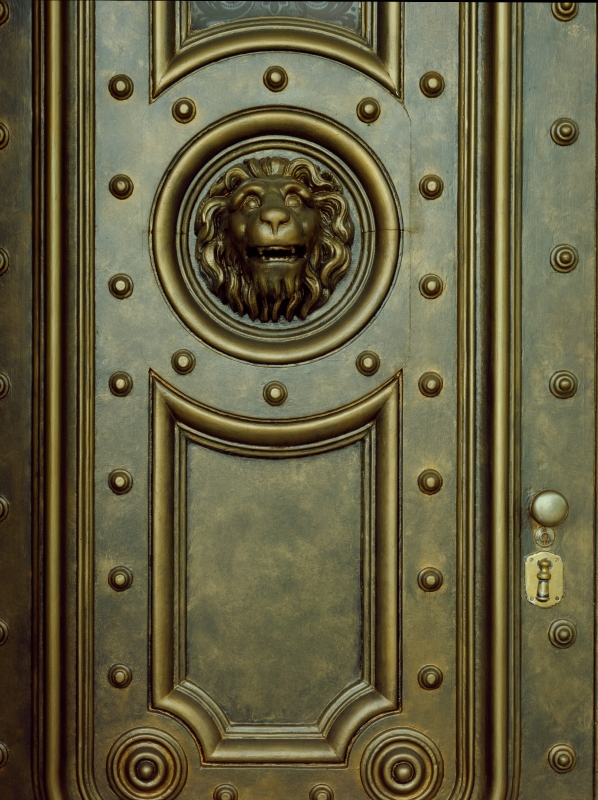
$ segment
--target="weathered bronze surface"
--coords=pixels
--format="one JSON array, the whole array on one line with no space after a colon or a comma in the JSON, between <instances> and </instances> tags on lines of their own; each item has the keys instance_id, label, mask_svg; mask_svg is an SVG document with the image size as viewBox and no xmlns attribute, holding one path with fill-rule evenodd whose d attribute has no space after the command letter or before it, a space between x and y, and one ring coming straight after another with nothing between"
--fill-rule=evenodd
<instances>
[{"instance_id":1,"label":"weathered bronze surface","mask_svg":"<svg viewBox=\"0 0 598 800\"><path fill-rule=\"evenodd\" d=\"M590 3L240 3L0 0L0 432L0 798L11 800L512 800L597 799L596 592L596 10Z\"/></svg>"}]
</instances>

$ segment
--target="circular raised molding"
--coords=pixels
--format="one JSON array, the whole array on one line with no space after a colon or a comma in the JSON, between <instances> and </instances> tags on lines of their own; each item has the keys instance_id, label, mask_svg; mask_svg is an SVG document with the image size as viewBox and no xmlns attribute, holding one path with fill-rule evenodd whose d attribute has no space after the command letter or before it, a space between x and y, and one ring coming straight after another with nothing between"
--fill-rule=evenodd
<instances>
[{"instance_id":1,"label":"circular raised molding","mask_svg":"<svg viewBox=\"0 0 598 800\"><path fill-rule=\"evenodd\" d=\"M4 123L0 122L0 150L4 148L8 145L10 137L9 129Z\"/></svg>"},{"instance_id":2,"label":"circular raised molding","mask_svg":"<svg viewBox=\"0 0 598 800\"><path fill-rule=\"evenodd\" d=\"M109 90L111 95L118 100L124 100L129 98L133 94L134 88L134 84L130 77L124 74L120 74L112 77L109 82Z\"/></svg>"},{"instance_id":3,"label":"circular raised molding","mask_svg":"<svg viewBox=\"0 0 598 800\"><path fill-rule=\"evenodd\" d=\"M361 764L361 776L364 787L372 800L430 800L435 797L439 790L443 780L444 768L442 757L436 745L426 736L417 730L406 728L388 730L379 735L369 744L364 753Z\"/></svg>"},{"instance_id":4,"label":"circular raised molding","mask_svg":"<svg viewBox=\"0 0 598 800\"><path fill-rule=\"evenodd\" d=\"M426 175L420 180L419 187L420 192L423 197L428 200L433 200L438 198L443 194L444 184L440 177L436 175Z\"/></svg>"},{"instance_id":5,"label":"circular raised molding","mask_svg":"<svg viewBox=\"0 0 598 800\"><path fill-rule=\"evenodd\" d=\"M279 66L272 66L265 71L263 77L264 84L271 92L279 92L285 89L288 84L288 75L285 69Z\"/></svg>"},{"instance_id":6,"label":"circular raised molding","mask_svg":"<svg viewBox=\"0 0 598 800\"><path fill-rule=\"evenodd\" d=\"M442 94L445 87L445 83L441 74L435 71L428 71L420 78L420 89L424 95L430 98L435 98Z\"/></svg>"},{"instance_id":7,"label":"circular raised molding","mask_svg":"<svg viewBox=\"0 0 598 800\"><path fill-rule=\"evenodd\" d=\"M134 286L132 279L126 274L117 274L111 277L109 281L109 289L112 295L118 299L123 299L128 297L132 294Z\"/></svg>"},{"instance_id":8,"label":"circular raised molding","mask_svg":"<svg viewBox=\"0 0 598 800\"><path fill-rule=\"evenodd\" d=\"M150 222L152 257L158 279L174 312L193 334L213 347L234 357L256 363L285 364L305 361L327 354L345 344L369 323L386 298L398 271L401 227L398 202L393 188L375 154L348 129L322 116L305 111L273 107L252 110L224 119L197 135L177 155L166 172L155 199ZM210 291L197 269L193 218L201 198L205 196L213 180L244 159L277 155L290 159L306 157L337 177L350 205L356 232L350 268L326 303L302 320L263 322L239 316Z\"/></svg>"},{"instance_id":9,"label":"circular raised molding","mask_svg":"<svg viewBox=\"0 0 598 800\"><path fill-rule=\"evenodd\" d=\"M575 269L579 260L578 251L570 245L566 245L562 244L557 246L551 251L550 258L551 265L554 270L563 273L568 273Z\"/></svg>"},{"instance_id":10,"label":"circular raised molding","mask_svg":"<svg viewBox=\"0 0 598 800\"><path fill-rule=\"evenodd\" d=\"M557 20L564 22L568 22L577 16L579 4L577 3L552 3L552 13Z\"/></svg>"},{"instance_id":11,"label":"circular raised molding","mask_svg":"<svg viewBox=\"0 0 598 800\"><path fill-rule=\"evenodd\" d=\"M0 399L4 398L9 394L10 388L10 380L7 374L0 372Z\"/></svg>"},{"instance_id":12,"label":"circular raised molding","mask_svg":"<svg viewBox=\"0 0 598 800\"><path fill-rule=\"evenodd\" d=\"M579 129L576 123L572 120L568 118L559 118L552 124L550 131L553 141L560 146L568 146L573 144L577 139L579 135Z\"/></svg>"},{"instance_id":13,"label":"circular raised molding","mask_svg":"<svg viewBox=\"0 0 598 800\"><path fill-rule=\"evenodd\" d=\"M178 374L185 375L189 374L194 370L196 363L195 355L188 350L182 349L175 352L172 357L171 362L173 368Z\"/></svg>"},{"instance_id":14,"label":"circular raised molding","mask_svg":"<svg viewBox=\"0 0 598 800\"><path fill-rule=\"evenodd\" d=\"M134 187L132 179L128 176L124 174L117 174L109 181L109 190L116 199L123 200L128 198L133 194Z\"/></svg>"},{"instance_id":15,"label":"circular raised molding","mask_svg":"<svg viewBox=\"0 0 598 800\"><path fill-rule=\"evenodd\" d=\"M264 386L263 393L263 397L267 403L273 406L278 406L284 404L288 396L288 391L285 385L278 381L272 381Z\"/></svg>"},{"instance_id":16,"label":"circular raised molding","mask_svg":"<svg viewBox=\"0 0 598 800\"><path fill-rule=\"evenodd\" d=\"M183 749L173 737L161 730L149 728L140 728L126 732L113 745L107 758L107 776L111 788L121 800L171 800L179 794L185 784L187 775L187 762Z\"/></svg>"},{"instance_id":17,"label":"circular raised molding","mask_svg":"<svg viewBox=\"0 0 598 800\"><path fill-rule=\"evenodd\" d=\"M109 486L114 493L118 495L122 495L128 493L131 489L133 485L133 479L131 473L123 469L116 469L111 472L108 479Z\"/></svg>"},{"instance_id":18,"label":"circular raised molding","mask_svg":"<svg viewBox=\"0 0 598 800\"><path fill-rule=\"evenodd\" d=\"M172 109L172 113L175 120L180 123L185 124L193 120L196 115L196 106L194 101L188 98L181 98L174 102Z\"/></svg>"},{"instance_id":19,"label":"circular raised molding","mask_svg":"<svg viewBox=\"0 0 598 800\"><path fill-rule=\"evenodd\" d=\"M120 689L128 687L132 681L133 676L131 668L123 664L115 664L110 667L108 674L108 680L114 687Z\"/></svg>"},{"instance_id":20,"label":"circular raised molding","mask_svg":"<svg viewBox=\"0 0 598 800\"><path fill-rule=\"evenodd\" d=\"M422 689L429 691L439 688L443 680L443 673L441 669L435 665L426 665L419 670L418 677L418 683Z\"/></svg>"},{"instance_id":21,"label":"circular raised molding","mask_svg":"<svg viewBox=\"0 0 598 800\"><path fill-rule=\"evenodd\" d=\"M109 387L112 394L119 397L127 396L132 390L133 386L133 379L128 373L120 371L112 374L109 380Z\"/></svg>"},{"instance_id":22,"label":"circular raised molding","mask_svg":"<svg viewBox=\"0 0 598 800\"><path fill-rule=\"evenodd\" d=\"M121 592L128 590L133 585L133 573L127 566L120 565L111 569L108 576L108 583L114 591Z\"/></svg>"},{"instance_id":23,"label":"circular raised molding","mask_svg":"<svg viewBox=\"0 0 598 800\"><path fill-rule=\"evenodd\" d=\"M231 784L222 784L215 788L213 795L213 800L238 800L238 793L235 787Z\"/></svg>"},{"instance_id":24,"label":"circular raised molding","mask_svg":"<svg viewBox=\"0 0 598 800\"><path fill-rule=\"evenodd\" d=\"M577 759L575 751L573 747L567 744L556 744L549 750L548 757L549 764L554 771L560 774L570 772L576 765Z\"/></svg>"},{"instance_id":25,"label":"circular raised molding","mask_svg":"<svg viewBox=\"0 0 598 800\"><path fill-rule=\"evenodd\" d=\"M428 495L436 494L442 488L443 482L442 476L437 470L431 469L425 469L418 477L418 485L421 492Z\"/></svg>"},{"instance_id":26,"label":"circular raised molding","mask_svg":"<svg viewBox=\"0 0 598 800\"><path fill-rule=\"evenodd\" d=\"M0 646L4 645L7 641L9 637L9 628L8 623L4 620L0 618Z\"/></svg>"},{"instance_id":27,"label":"circular raised molding","mask_svg":"<svg viewBox=\"0 0 598 800\"><path fill-rule=\"evenodd\" d=\"M426 567L419 572L417 580L418 580L418 584L421 590L428 593L437 591L443 585L443 576L441 571L434 567Z\"/></svg>"},{"instance_id":28,"label":"circular raised molding","mask_svg":"<svg viewBox=\"0 0 598 800\"><path fill-rule=\"evenodd\" d=\"M7 745L3 742L0 741L0 769L6 766L9 756L9 751Z\"/></svg>"},{"instance_id":29,"label":"circular raised molding","mask_svg":"<svg viewBox=\"0 0 598 800\"><path fill-rule=\"evenodd\" d=\"M7 272L10 262L9 254L5 248L0 247L0 276Z\"/></svg>"},{"instance_id":30,"label":"circular raised molding","mask_svg":"<svg viewBox=\"0 0 598 800\"><path fill-rule=\"evenodd\" d=\"M381 111L381 107L379 103L376 99L368 97L361 100L358 104L356 110L357 115L360 120L361 121L367 124L374 122L380 117Z\"/></svg>"},{"instance_id":31,"label":"circular raised molding","mask_svg":"<svg viewBox=\"0 0 598 800\"><path fill-rule=\"evenodd\" d=\"M328 785L324 784L318 784L313 787L310 792L309 796L309 800L334 800L334 792Z\"/></svg>"},{"instance_id":32,"label":"circular raised molding","mask_svg":"<svg viewBox=\"0 0 598 800\"><path fill-rule=\"evenodd\" d=\"M575 643L577 635L577 629L574 623L565 619L560 619L554 621L550 626L548 634L551 644L555 647L561 649L566 649L570 647Z\"/></svg>"},{"instance_id":33,"label":"circular raised molding","mask_svg":"<svg viewBox=\"0 0 598 800\"><path fill-rule=\"evenodd\" d=\"M578 382L576 377L573 373L562 370L554 373L551 377L549 383L549 387L552 394L559 399L568 399L572 397L576 394L578 387Z\"/></svg>"},{"instance_id":34,"label":"circular raised molding","mask_svg":"<svg viewBox=\"0 0 598 800\"><path fill-rule=\"evenodd\" d=\"M426 274L421 279L419 283L419 289L422 296L426 299L435 299L441 295L444 287L443 281L438 275L432 274Z\"/></svg>"},{"instance_id":35,"label":"circular raised molding","mask_svg":"<svg viewBox=\"0 0 598 800\"><path fill-rule=\"evenodd\" d=\"M430 371L422 374L418 382L418 386L420 393L426 397L436 397L442 391L443 385L442 377L438 373Z\"/></svg>"},{"instance_id":36,"label":"circular raised molding","mask_svg":"<svg viewBox=\"0 0 598 800\"><path fill-rule=\"evenodd\" d=\"M10 504L8 500L4 495L0 495L0 523L6 520L10 512Z\"/></svg>"},{"instance_id":37,"label":"circular raised molding","mask_svg":"<svg viewBox=\"0 0 598 800\"><path fill-rule=\"evenodd\" d=\"M356 366L359 372L368 377L374 375L378 370L380 366L380 359L376 352L367 350L361 353L356 360Z\"/></svg>"},{"instance_id":38,"label":"circular raised molding","mask_svg":"<svg viewBox=\"0 0 598 800\"><path fill-rule=\"evenodd\" d=\"M8 21L10 14L9 6L7 0L0 0L0 26L4 25Z\"/></svg>"}]
</instances>

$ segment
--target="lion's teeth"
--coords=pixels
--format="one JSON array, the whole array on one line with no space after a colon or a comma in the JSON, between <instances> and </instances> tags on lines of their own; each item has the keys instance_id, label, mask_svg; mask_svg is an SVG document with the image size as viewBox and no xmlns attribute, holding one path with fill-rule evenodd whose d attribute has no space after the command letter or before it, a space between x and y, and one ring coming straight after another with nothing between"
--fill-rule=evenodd
<instances>
[{"instance_id":1,"label":"lion's teeth","mask_svg":"<svg viewBox=\"0 0 598 800\"><path fill-rule=\"evenodd\" d=\"M264 247L259 247L257 248L260 255L263 255Z\"/></svg>"}]
</instances>

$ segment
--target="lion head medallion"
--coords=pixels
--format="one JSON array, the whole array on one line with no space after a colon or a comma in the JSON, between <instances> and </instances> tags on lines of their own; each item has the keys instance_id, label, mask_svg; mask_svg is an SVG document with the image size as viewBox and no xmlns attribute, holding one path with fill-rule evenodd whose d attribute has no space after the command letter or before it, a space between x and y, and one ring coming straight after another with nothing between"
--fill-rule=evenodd
<instances>
[{"instance_id":1,"label":"lion head medallion","mask_svg":"<svg viewBox=\"0 0 598 800\"><path fill-rule=\"evenodd\" d=\"M248 315L252 321L277 322L282 315L289 322L296 316L304 320L309 313L325 304L350 266L354 229L348 204L339 181L330 172L322 170L307 158L264 157L250 159L232 166L216 180L200 204L195 218L196 254L199 271L211 291L240 316Z\"/></svg>"}]
</instances>

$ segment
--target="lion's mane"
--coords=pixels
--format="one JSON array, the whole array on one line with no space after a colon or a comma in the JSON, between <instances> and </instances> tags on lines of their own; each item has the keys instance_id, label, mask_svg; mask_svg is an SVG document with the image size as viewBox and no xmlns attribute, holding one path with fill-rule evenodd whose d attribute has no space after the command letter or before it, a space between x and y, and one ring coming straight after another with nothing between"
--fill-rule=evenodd
<instances>
[{"instance_id":1,"label":"lion's mane","mask_svg":"<svg viewBox=\"0 0 598 800\"><path fill-rule=\"evenodd\" d=\"M211 291L241 316L248 312L251 319L269 320L268 298L260 298L250 273L242 267L241 258L229 238L227 229L229 196L247 179L275 176L290 177L304 183L312 192L314 208L319 212L319 236L306 268L302 285L292 296L280 299L286 300L285 317L290 322L296 313L303 320L311 310L324 305L350 265L354 230L347 201L338 182L332 174L321 170L306 158L287 159L280 157L268 157L259 159L253 158L231 167L215 181L206 197L201 202L195 218L196 254L200 272Z\"/></svg>"}]
</instances>

